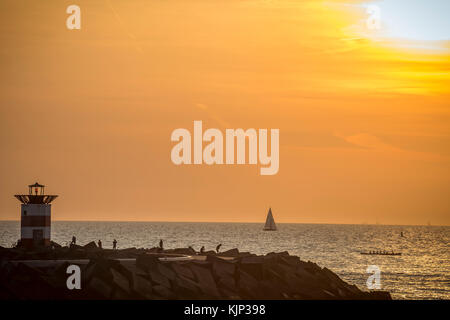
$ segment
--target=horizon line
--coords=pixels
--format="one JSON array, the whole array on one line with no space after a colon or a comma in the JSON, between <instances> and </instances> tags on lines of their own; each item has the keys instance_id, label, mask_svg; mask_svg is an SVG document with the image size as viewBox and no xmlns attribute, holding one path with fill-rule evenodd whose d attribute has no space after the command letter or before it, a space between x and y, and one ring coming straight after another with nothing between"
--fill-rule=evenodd
<instances>
[{"instance_id":1,"label":"horizon line","mask_svg":"<svg viewBox=\"0 0 450 320\"><path fill-rule=\"evenodd\" d=\"M158 223L237 223L260 224L264 225L264 222L256 221L247 221L243 222L239 221L176 221L154 220L52 220L52 222L120 222L151 223L155 222ZM328 222L324 223L318 222L276 222L276 224L302 224L309 225L307 224L320 225L370 225L374 226L378 225L389 226L432 226L449 227L450 225L430 224L394 224L372 223L334 223ZM16 220L12 219L2 220L0 218L0 222L4 222L11 221L19 222L22 220Z\"/></svg>"}]
</instances>

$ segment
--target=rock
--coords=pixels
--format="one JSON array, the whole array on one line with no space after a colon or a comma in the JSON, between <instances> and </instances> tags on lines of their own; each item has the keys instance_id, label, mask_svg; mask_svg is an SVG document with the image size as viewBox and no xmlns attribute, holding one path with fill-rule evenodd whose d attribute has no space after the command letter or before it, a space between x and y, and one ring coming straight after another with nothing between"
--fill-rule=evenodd
<instances>
[{"instance_id":1,"label":"rock","mask_svg":"<svg viewBox=\"0 0 450 320\"><path fill-rule=\"evenodd\" d=\"M118 257L119 258L136 258L143 253L144 253L144 251L136 248L134 247L130 247L132 248L118 249L110 249L111 255L114 255Z\"/></svg>"},{"instance_id":2,"label":"rock","mask_svg":"<svg viewBox=\"0 0 450 320\"><path fill-rule=\"evenodd\" d=\"M265 261L263 256L246 256L244 257L243 257L239 260L241 264L261 264Z\"/></svg>"},{"instance_id":3,"label":"rock","mask_svg":"<svg viewBox=\"0 0 450 320\"><path fill-rule=\"evenodd\" d=\"M260 294L261 297L264 297L264 299L276 299L274 300L284 299L283 293L284 289L285 288L281 287L279 282L277 282L269 280L263 280L259 282Z\"/></svg>"},{"instance_id":4,"label":"rock","mask_svg":"<svg viewBox=\"0 0 450 320\"><path fill-rule=\"evenodd\" d=\"M208 261L212 262L212 269L214 276L219 277L234 277L235 272L236 268L236 263L227 261L223 259L214 257L212 260L209 256Z\"/></svg>"},{"instance_id":5,"label":"rock","mask_svg":"<svg viewBox=\"0 0 450 320\"><path fill-rule=\"evenodd\" d=\"M259 285L258 286L258 281L253 277L247 273L239 269L238 274L239 274L237 284L238 289L241 296L245 299L256 299L260 298L260 293L258 289Z\"/></svg>"},{"instance_id":6,"label":"rock","mask_svg":"<svg viewBox=\"0 0 450 320\"><path fill-rule=\"evenodd\" d=\"M200 292L199 287L197 283L183 276L179 276L174 283L174 288L177 294L178 295L179 295L181 299L197 299L201 298L199 295Z\"/></svg>"},{"instance_id":7,"label":"rock","mask_svg":"<svg viewBox=\"0 0 450 320\"><path fill-rule=\"evenodd\" d=\"M114 287L110 297L111 300L130 300L134 298L136 297L132 297L129 292L124 291L119 287Z\"/></svg>"},{"instance_id":8,"label":"rock","mask_svg":"<svg viewBox=\"0 0 450 320\"><path fill-rule=\"evenodd\" d=\"M70 247L69 248L73 250L82 249L85 247L78 245L74 244L70 244ZM94 243L95 245L95 242Z\"/></svg>"},{"instance_id":9,"label":"rock","mask_svg":"<svg viewBox=\"0 0 450 320\"><path fill-rule=\"evenodd\" d=\"M67 258L72 259L86 259L87 257L86 253L84 249L75 249L73 250L71 249L68 254L67 257Z\"/></svg>"},{"instance_id":10,"label":"rock","mask_svg":"<svg viewBox=\"0 0 450 320\"><path fill-rule=\"evenodd\" d=\"M179 275L180 275L192 280L194 279L194 275L190 268L186 266L188 265L187 264L182 262L175 262L172 264L172 268L178 276Z\"/></svg>"},{"instance_id":11,"label":"rock","mask_svg":"<svg viewBox=\"0 0 450 320\"><path fill-rule=\"evenodd\" d=\"M67 268L71 265L69 262L65 261L65 262L55 266L53 271L53 275L58 278L63 278L67 277Z\"/></svg>"},{"instance_id":12,"label":"rock","mask_svg":"<svg viewBox=\"0 0 450 320\"><path fill-rule=\"evenodd\" d=\"M262 280L263 278L263 269L264 257L260 256L257 256L253 257L245 257L240 259L238 263L240 269L251 275L258 280Z\"/></svg>"},{"instance_id":13,"label":"rock","mask_svg":"<svg viewBox=\"0 0 450 320\"><path fill-rule=\"evenodd\" d=\"M141 269L145 271L147 271L150 269L154 269L159 262L159 260L157 256L153 254L149 254L145 253L140 255L136 258L136 266Z\"/></svg>"},{"instance_id":14,"label":"rock","mask_svg":"<svg viewBox=\"0 0 450 320\"><path fill-rule=\"evenodd\" d=\"M237 248L234 248L229 250L219 253L218 255L220 256L233 257L238 257L239 255L239 250Z\"/></svg>"},{"instance_id":15,"label":"rock","mask_svg":"<svg viewBox=\"0 0 450 320\"><path fill-rule=\"evenodd\" d=\"M85 283L89 283L91 279L95 277L100 279L104 281L105 283L110 284L114 284L114 277L112 273L113 269L119 272L124 272L123 268L118 260L104 259L92 259L84 269L82 273L82 278Z\"/></svg>"},{"instance_id":16,"label":"rock","mask_svg":"<svg viewBox=\"0 0 450 320\"><path fill-rule=\"evenodd\" d=\"M175 297L175 295L171 290L164 286L158 285L156 285L152 287L152 289L154 294L154 298L159 299L174 299Z\"/></svg>"},{"instance_id":17,"label":"rock","mask_svg":"<svg viewBox=\"0 0 450 320\"><path fill-rule=\"evenodd\" d=\"M196 251L191 248L174 248L176 249L166 250L164 251L167 253L179 254L188 255L196 255Z\"/></svg>"},{"instance_id":18,"label":"rock","mask_svg":"<svg viewBox=\"0 0 450 320\"><path fill-rule=\"evenodd\" d=\"M151 299L153 298L152 293L153 293L152 286L149 280L148 280L141 276L136 274L137 273L133 273L133 290L141 296L142 298L147 299Z\"/></svg>"},{"instance_id":19,"label":"rock","mask_svg":"<svg viewBox=\"0 0 450 320\"><path fill-rule=\"evenodd\" d=\"M237 292L236 282L234 276L223 276L217 280L217 285L220 291L224 291L222 290L224 289L230 292Z\"/></svg>"},{"instance_id":20,"label":"rock","mask_svg":"<svg viewBox=\"0 0 450 320\"><path fill-rule=\"evenodd\" d=\"M50 246L54 248L61 248L63 247L59 244L53 241L50 241Z\"/></svg>"},{"instance_id":21,"label":"rock","mask_svg":"<svg viewBox=\"0 0 450 320\"><path fill-rule=\"evenodd\" d=\"M149 269L149 275L152 282L153 283L157 285L161 285L166 287L167 288L171 288L171 285L169 279L164 276L158 271L155 269Z\"/></svg>"},{"instance_id":22,"label":"rock","mask_svg":"<svg viewBox=\"0 0 450 320\"><path fill-rule=\"evenodd\" d=\"M1 282L0 286L5 287L7 291L21 299L39 300L58 299L58 293L55 287L50 283L49 283L45 277L45 273L38 269L27 265L23 263L18 263L9 273L7 279Z\"/></svg>"},{"instance_id":23,"label":"rock","mask_svg":"<svg viewBox=\"0 0 450 320\"><path fill-rule=\"evenodd\" d=\"M190 268L193 272L202 292L208 296L212 298L219 298L220 296L219 291L218 293L217 287L210 270L206 268L197 266L198 265L192 264L191 263Z\"/></svg>"},{"instance_id":24,"label":"rock","mask_svg":"<svg viewBox=\"0 0 450 320\"><path fill-rule=\"evenodd\" d=\"M295 268L299 265L300 261L300 258L296 256L281 256L279 260L282 264L283 263L288 266Z\"/></svg>"},{"instance_id":25,"label":"rock","mask_svg":"<svg viewBox=\"0 0 450 320\"><path fill-rule=\"evenodd\" d=\"M84 249L96 249L97 247L96 243L93 241L90 242L82 247L84 247Z\"/></svg>"},{"instance_id":26,"label":"rock","mask_svg":"<svg viewBox=\"0 0 450 320\"><path fill-rule=\"evenodd\" d=\"M239 255L239 257L245 257L256 256L256 254L253 254L249 252L240 252Z\"/></svg>"},{"instance_id":27,"label":"rock","mask_svg":"<svg viewBox=\"0 0 450 320\"><path fill-rule=\"evenodd\" d=\"M160 254L152 254L143 249L129 248L121 250L99 250L93 241L89 248L80 247L34 250L12 249L0 248L0 298L29 299L252 299L372 299L391 300L390 294L385 291L377 291L365 292L347 283L329 269L320 267L315 263L301 261L297 256L291 256L286 252L268 254L264 256L242 253L235 249L216 255L207 255L205 261L159 261ZM86 254L93 257L87 264L80 263L82 279L82 290L67 290L66 285L67 276L66 272L69 262L61 262L56 259L73 259L73 257L86 257ZM132 256L136 255L136 262L110 259L113 257ZM46 262L15 262L10 259L21 259L28 260L39 259L50 260Z\"/></svg>"},{"instance_id":28,"label":"rock","mask_svg":"<svg viewBox=\"0 0 450 320\"><path fill-rule=\"evenodd\" d=\"M162 263L158 263L157 266L158 270L163 276L172 281L174 281L176 277L176 276L175 272L170 269L170 268L166 266Z\"/></svg>"},{"instance_id":29,"label":"rock","mask_svg":"<svg viewBox=\"0 0 450 320\"><path fill-rule=\"evenodd\" d=\"M369 299L373 300L392 300L392 298L389 292L385 291L372 291L368 293Z\"/></svg>"},{"instance_id":30,"label":"rock","mask_svg":"<svg viewBox=\"0 0 450 320\"><path fill-rule=\"evenodd\" d=\"M113 278L112 280L115 285L128 294L130 294L131 289L133 288L133 284L123 275L119 272L114 269L111 269L111 271Z\"/></svg>"},{"instance_id":31,"label":"rock","mask_svg":"<svg viewBox=\"0 0 450 320\"><path fill-rule=\"evenodd\" d=\"M223 288L219 290L222 292L222 298L227 299L238 300L242 300L242 299L235 291L231 291Z\"/></svg>"},{"instance_id":32,"label":"rock","mask_svg":"<svg viewBox=\"0 0 450 320\"><path fill-rule=\"evenodd\" d=\"M284 251L282 252L271 252L266 254L266 256L277 256L275 257L289 256L289 255L288 251Z\"/></svg>"},{"instance_id":33,"label":"rock","mask_svg":"<svg viewBox=\"0 0 450 320\"><path fill-rule=\"evenodd\" d=\"M108 299L110 298L113 291L113 288L105 281L99 278L95 277L94 277L89 281L88 285L87 290L93 291L93 292L97 298L102 299Z\"/></svg>"}]
</instances>

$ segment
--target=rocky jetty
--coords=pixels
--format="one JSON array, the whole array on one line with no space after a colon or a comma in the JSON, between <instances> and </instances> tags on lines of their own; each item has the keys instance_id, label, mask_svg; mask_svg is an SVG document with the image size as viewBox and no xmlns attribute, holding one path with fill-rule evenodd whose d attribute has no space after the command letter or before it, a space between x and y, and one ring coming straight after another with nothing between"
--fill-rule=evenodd
<instances>
[{"instance_id":1,"label":"rocky jetty","mask_svg":"<svg viewBox=\"0 0 450 320\"><path fill-rule=\"evenodd\" d=\"M234 249L218 254L212 251L199 254L189 248L162 250L158 248L148 249L139 249L133 248L118 250L99 249L93 242L85 246L60 247L54 244L53 248L33 251L27 251L0 247L0 299L321 299L391 299L390 293L383 291L365 292L339 278L335 273L312 262L305 262L287 252L271 253L262 256L244 252ZM80 265L81 275L81 289L69 290L66 285L68 275L66 271L70 264Z\"/></svg>"}]
</instances>

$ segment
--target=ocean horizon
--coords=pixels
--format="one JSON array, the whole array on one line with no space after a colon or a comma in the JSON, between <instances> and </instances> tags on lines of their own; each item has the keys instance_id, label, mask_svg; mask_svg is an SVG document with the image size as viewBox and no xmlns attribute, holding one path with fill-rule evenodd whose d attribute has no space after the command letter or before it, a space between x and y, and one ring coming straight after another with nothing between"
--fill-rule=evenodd
<instances>
[{"instance_id":1,"label":"ocean horizon","mask_svg":"<svg viewBox=\"0 0 450 320\"><path fill-rule=\"evenodd\" d=\"M278 232L262 232L263 224L254 222L243 223L235 222L169 222L155 221L151 222L83 221L53 221L52 223L51 236L52 240L62 245L70 244L72 236L76 236L78 244L83 245L93 241L101 240L104 248L112 248L112 242L115 238L120 249L132 247L149 248L157 246L161 238L164 242L164 248L175 248L192 246L197 251L203 246L208 250L214 250L220 242L222 251L235 248L257 254L286 251L305 261L312 261L335 272L346 281L357 286L363 290L368 290L365 283L370 274L366 272L368 266L375 265L381 269L381 289L389 291L394 299L450 299L450 247L450 226L437 226L349 224L324 224L278 223ZM20 221L0 221L0 246L11 247L20 238ZM383 250L401 252L402 256L360 255L361 251Z\"/></svg>"},{"instance_id":2,"label":"ocean horizon","mask_svg":"<svg viewBox=\"0 0 450 320\"><path fill-rule=\"evenodd\" d=\"M239 221L187 221L179 220L175 221L167 220L94 220L60 220L52 219L52 223L55 222L111 222L120 223L122 222L127 223L190 223L218 223L241 224L239 223L248 224L256 224L265 225L260 221L247 221L243 222ZM406 226L404 227L413 226L436 227L450 227L450 225L440 224L395 224L373 223L336 223L306 222L278 222L277 220L276 225L284 224L317 225L370 225L375 226L379 225L384 226ZM1 220L0 218L0 222L20 222L20 219Z\"/></svg>"}]
</instances>

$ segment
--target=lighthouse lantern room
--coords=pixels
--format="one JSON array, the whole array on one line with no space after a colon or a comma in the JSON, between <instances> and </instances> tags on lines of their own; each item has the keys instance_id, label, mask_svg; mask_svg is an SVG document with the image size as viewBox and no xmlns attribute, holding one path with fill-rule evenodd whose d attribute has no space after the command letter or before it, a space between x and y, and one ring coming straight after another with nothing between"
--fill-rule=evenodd
<instances>
[{"instance_id":1,"label":"lighthouse lantern room","mask_svg":"<svg viewBox=\"0 0 450 320\"><path fill-rule=\"evenodd\" d=\"M21 234L20 245L21 247L30 248L50 245L51 217L51 203L58 195L46 195L44 192L44 186L36 182L35 184L29 185L29 194L15 195L15 196L21 203Z\"/></svg>"}]
</instances>

